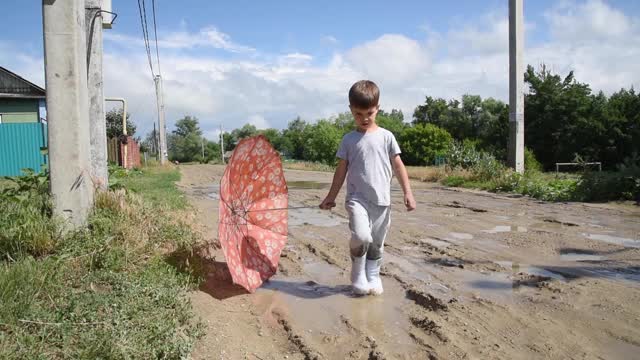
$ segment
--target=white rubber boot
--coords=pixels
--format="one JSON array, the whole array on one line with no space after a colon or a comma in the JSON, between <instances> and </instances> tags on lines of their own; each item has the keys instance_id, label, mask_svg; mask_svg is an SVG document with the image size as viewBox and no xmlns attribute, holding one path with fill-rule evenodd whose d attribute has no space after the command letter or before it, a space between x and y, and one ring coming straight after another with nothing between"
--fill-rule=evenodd
<instances>
[{"instance_id":1,"label":"white rubber boot","mask_svg":"<svg viewBox=\"0 0 640 360\"><path fill-rule=\"evenodd\" d=\"M383 289L382 282L380 277L381 259L376 260L366 260L366 275L370 291L370 294L375 295L380 295L383 293Z\"/></svg>"},{"instance_id":2,"label":"white rubber boot","mask_svg":"<svg viewBox=\"0 0 640 360\"><path fill-rule=\"evenodd\" d=\"M358 295L365 295L369 293L369 284L365 272L366 259L366 255L361 257L352 257L352 265L351 280L353 292Z\"/></svg>"}]
</instances>

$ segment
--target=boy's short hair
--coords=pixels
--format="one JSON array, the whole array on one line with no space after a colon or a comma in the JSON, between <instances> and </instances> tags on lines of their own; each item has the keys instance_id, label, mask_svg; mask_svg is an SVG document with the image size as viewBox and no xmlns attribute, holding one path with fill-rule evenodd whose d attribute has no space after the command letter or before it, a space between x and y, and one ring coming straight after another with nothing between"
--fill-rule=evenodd
<instances>
[{"instance_id":1,"label":"boy's short hair","mask_svg":"<svg viewBox=\"0 0 640 360\"><path fill-rule=\"evenodd\" d=\"M378 105L380 92L378 86L373 82L369 80L361 80L352 85L349 91L349 101L351 106L358 108L365 109L376 106Z\"/></svg>"}]
</instances>

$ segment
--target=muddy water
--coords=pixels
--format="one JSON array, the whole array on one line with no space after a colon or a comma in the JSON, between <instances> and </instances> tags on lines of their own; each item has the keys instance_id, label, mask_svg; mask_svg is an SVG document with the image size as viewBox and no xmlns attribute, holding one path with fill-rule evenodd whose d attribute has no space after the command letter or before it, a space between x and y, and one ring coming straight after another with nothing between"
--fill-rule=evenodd
<instances>
[{"instance_id":1,"label":"muddy water","mask_svg":"<svg viewBox=\"0 0 640 360\"><path fill-rule=\"evenodd\" d=\"M385 358L427 358L428 351L443 359L526 359L595 358L628 359L639 353L640 335L640 272L639 211L614 205L552 204L500 195L445 190L414 182L419 209L406 214L399 199L394 198L392 227L383 263L385 294L381 297L353 297L349 290L349 263L346 255L348 227L343 208L328 212L314 208L289 210L291 233L286 249L291 255L281 261L283 269L254 294L244 295L259 319L271 319L274 312L282 315L293 330L288 330L289 351L301 350L289 359L309 358L297 339L326 359L377 358L371 350L376 343ZM326 193L332 174L288 172L291 206L318 203ZM412 287L447 303L448 310L433 310L407 298ZM431 319L449 341L444 343L441 336L427 328L416 325L414 316ZM217 188L205 187L197 191L210 193L211 202L217 208ZM275 352L257 354L264 359L283 358Z\"/></svg>"},{"instance_id":2,"label":"muddy water","mask_svg":"<svg viewBox=\"0 0 640 360\"><path fill-rule=\"evenodd\" d=\"M303 278L293 278L276 275L258 290L252 301L260 312L275 311L287 317L298 331L303 333L304 340L310 348L324 348L323 352L329 360L341 358L362 343L367 347L373 341L389 355L398 355L421 351L409 336L411 326L402 309L412 303L404 297L404 291L397 283L383 279L385 291L381 297L363 296L359 297L352 295L346 276L338 268L323 262L310 262L304 265L304 271L307 276Z\"/></svg>"}]
</instances>

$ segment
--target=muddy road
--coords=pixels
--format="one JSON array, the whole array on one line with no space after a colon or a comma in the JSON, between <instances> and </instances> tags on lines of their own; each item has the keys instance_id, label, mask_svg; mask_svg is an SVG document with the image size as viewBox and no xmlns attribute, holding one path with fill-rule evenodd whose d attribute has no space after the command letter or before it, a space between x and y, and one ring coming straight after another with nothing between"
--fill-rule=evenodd
<instances>
[{"instance_id":1,"label":"muddy road","mask_svg":"<svg viewBox=\"0 0 640 360\"><path fill-rule=\"evenodd\" d=\"M179 185L198 212L198 226L212 247L206 256L207 279L191 297L197 314L208 324L207 335L195 346L194 359L615 359L640 359L640 207L620 204L545 203L522 197L446 188L430 183L411 182L419 208L410 214L405 211L399 186L393 183L392 226L386 242L382 275L385 292L381 297L353 297L349 290L348 224L345 210L340 206L330 213L316 209L289 210L289 239L281 259L278 273L253 295L231 284L220 249L214 249L217 238L218 186L223 166L193 165L180 167L183 176ZM291 206L318 205L331 183L332 173L286 171ZM344 188L337 203L343 203Z\"/></svg>"}]
</instances>

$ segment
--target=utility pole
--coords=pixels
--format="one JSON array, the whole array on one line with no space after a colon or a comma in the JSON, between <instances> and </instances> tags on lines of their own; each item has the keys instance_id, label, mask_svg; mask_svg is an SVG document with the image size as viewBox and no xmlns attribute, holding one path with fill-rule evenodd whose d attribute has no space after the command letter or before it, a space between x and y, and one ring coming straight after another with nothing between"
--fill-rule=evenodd
<instances>
[{"instance_id":1,"label":"utility pole","mask_svg":"<svg viewBox=\"0 0 640 360\"><path fill-rule=\"evenodd\" d=\"M509 0L509 111L509 135L508 158L509 166L519 173L524 173L524 95L524 69L523 65L524 31L523 0Z\"/></svg>"},{"instance_id":2,"label":"utility pole","mask_svg":"<svg viewBox=\"0 0 640 360\"><path fill-rule=\"evenodd\" d=\"M160 152L160 162L163 166L166 163L167 159L166 130L164 108L163 95L163 91L162 80L160 75L156 75L154 79L156 88L157 104L158 110L159 126Z\"/></svg>"},{"instance_id":3,"label":"utility pole","mask_svg":"<svg viewBox=\"0 0 640 360\"><path fill-rule=\"evenodd\" d=\"M48 136L50 167L50 185L54 208L54 214L67 221L65 231L83 226L86 222L94 201L94 191L91 179L90 152L89 105L87 81L87 50L85 20L85 0L75 0L59 1L43 0L43 25L46 95L48 122Z\"/></svg>"},{"instance_id":4,"label":"utility pole","mask_svg":"<svg viewBox=\"0 0 640 360\"><path fill-rule=\"evenodd\" d=\"M220 125L220 140L221 156L222 164L225 164L224 153L224 144L223 135L223 131L222 122Z\"/></svg>"},{"instance_id":5,"label":"utility pole","mask_svg":"<svg viewBox=\"0 0 640 360\"><path fill-rule=\"evenodd\" d=\"M106 123L104 107L102 64L103 60L103 42L102 31L103 27L102 14L102 0L85 0L85 15L87 46L87 62L89 103L89 109L91 157L91 176L97 188L102 190L106 190L108 183L107 154Z\"/></svg>"}]
</instances>

